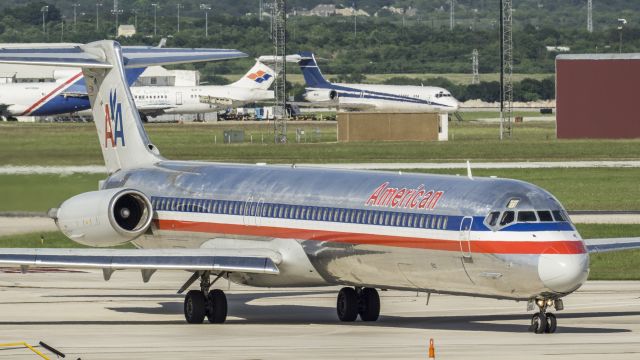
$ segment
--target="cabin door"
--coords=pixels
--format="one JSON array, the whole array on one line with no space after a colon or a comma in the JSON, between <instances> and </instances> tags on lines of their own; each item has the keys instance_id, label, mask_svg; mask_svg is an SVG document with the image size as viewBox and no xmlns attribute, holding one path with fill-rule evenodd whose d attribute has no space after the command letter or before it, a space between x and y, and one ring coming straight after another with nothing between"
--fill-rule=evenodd
<instances>
[{"instance_id":1,"label":"cabin door","mask_svg":"<svg viewBox=\"0 0 640 360\"><path fill-rule=\"evenodd\" d=\"M176 95L176 105L182 105L183 103L182 98L182 94L181 92L177 92Z\"/></svg>"},{"instance_id":2,"label":"cabin door","mask_svg":"<svg viewBox=\"0 0 640 360\"><path fill-rule=\"evenodd\" d=\"M463 217L460 227L459 239L461 252L463 261L468 263L473 261L472 260L470 234L473 221L473 217Z\"/></svg>"}]
</instances>

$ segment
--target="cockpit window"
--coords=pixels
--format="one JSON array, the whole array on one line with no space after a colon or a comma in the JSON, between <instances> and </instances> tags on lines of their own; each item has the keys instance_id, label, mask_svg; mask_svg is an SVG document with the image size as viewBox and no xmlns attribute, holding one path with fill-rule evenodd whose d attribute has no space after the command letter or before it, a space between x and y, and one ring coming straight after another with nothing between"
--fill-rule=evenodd
<instances>
[{"instance_id":1,"label":"cockpit window","mask_svg":"<svg viewBox=\"0 0 640 360\"><path fill-rule=\"evenodd\" d=\"M495 226L497 223L500 216L500 212L491 212L487 217L486 222L491 226Z\"/></svg>"},{"instance_id":2,"label":"cockpit window","mask_svg":"<svg viewBox=\"0 0 640 360\"><path fill-rule=\"evenodd\" d=\"M536 216L534 211L519 211L518 214L518 222L536 222L537 220Z\"/></svg>"},{"instance_id":3,"label":"cockpit window","mask_svg":"<svg viewBox=\"0 0 640 360\"><path fill-rule=\"evenodd\" d=\"M502 216L501 220L500 221L500 226L503 226L509 224L513 222L515 218L515 214L514 211L505 211Z\"/></svg>"},{"instance_id":4,"label":"cockpit window","mask_svg":"<svg viewBox=\"0 0 640 360\"><path fill-rule=\"evenodd\" d=\"M566 221L568 221L564 214L564 212L559 210L555 210L553 211L552 211L554 219L559 222Z\"/></svg>"},{"instance_id":5,"label":"cockpit window","mask_svg":"<svg viewBox=\"0 0 640 360\"><path fill-rule=\"evenodd\" d=\"M551 222L554 220L550 211L538 211L537 213L540 221L543 222Z\"/></svg>"}]
</instances>

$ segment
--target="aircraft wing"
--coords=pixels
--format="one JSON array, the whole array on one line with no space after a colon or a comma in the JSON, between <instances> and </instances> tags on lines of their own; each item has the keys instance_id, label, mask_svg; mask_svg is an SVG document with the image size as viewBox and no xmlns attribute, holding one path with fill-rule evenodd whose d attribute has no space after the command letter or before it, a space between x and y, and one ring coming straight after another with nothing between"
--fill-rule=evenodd
<instances>
[{"instance_id":1,"label":"aircraft wing","mask_svg":"<svg viewBox=\"0 0 640 360\"><path fill-rule=\"evenodd\" d=\"M150 116L156 116L161 115L165 113L165 110L167 110L175 108L175 106L167 105L144 105L140 106L136 105L136 107L140 113Z\"/></svg>"},{"instance_id":2,"label":"aircraft wing","mask_svg":"<svg viewBox=\"0 0 640 360\"><path fill-rule=\"evenodd\" d=\"M636 249L640 249L640 238L604 238L600 239L584 239L588 252L591 253L607 252L627 250Z\"/></svg>"},{"instance_id":3,"label":"aircraft wing","mask_svg":"<svg viewBox=\"0 0 640 360\"><path fill-rule=\"evenodd\" d=\"M115 270L133 269L142 270L143 280L148 281L151 275L157 270L173 270L227 272L267 274L279 274L279 270L276 264L282 260L280 254L269 250L241 250L231 249L227 250L202 248L196 249L98 249L94 248L80 249L14 248L0 249L0 265L20 266L24 272L30 267L89 268L102 269L106 281Z\"/></svg>"},{"instance_id":4,"label":"aircraft wing","mask_svg":"<svg viewBox=\"0 0 640 360\"><path fill-rule=\"evenodd\" d=\"M0 63L9 63L22 64L27 61L32 65L64 66L69 67L109 68L113 66L103 59L103 54L90 47L83 45L74 45L56 46L52 46L33 48L16 48L6 47L0 48ZM121 46L125 68L135 68L162 65L232 59L246 57L247 54L231 49L195 49L161 48L141 46Z\"/></svg>"}]
</instances>

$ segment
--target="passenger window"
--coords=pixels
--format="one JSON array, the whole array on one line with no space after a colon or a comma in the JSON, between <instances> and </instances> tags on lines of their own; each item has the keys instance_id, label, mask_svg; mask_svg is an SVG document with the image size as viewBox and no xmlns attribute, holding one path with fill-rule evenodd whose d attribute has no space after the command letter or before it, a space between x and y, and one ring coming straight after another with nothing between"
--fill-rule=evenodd
<instances>
[{"instance_id":1,"label":"passenger window","mask_svg":"<svg viewBox=\"0 0 640 360\"><path fill-rule=\"evenodd\" d=\"M349 210L350 215L349 222L351 223L355 223L356 221L356 210ZM357 219L358 218L359 220L359 212L361 211L357 211L358 215Z\"/></svg>"},{"instance_id":2,"label":"passenger window","mask_svg":"<svg viewBox=\"0 0 640 360\"><path fill-rule=\"evenodd\" d=\"M503 226L509 224L513 222L515 218L515 213L512 211L505 211L502 215L502 217L500 221L500 226Z\"/></svg>"},{"instance_id":3,"label":"passenger window","mask_svg":"<svg viewBox=\"0 0 640 360\"><path fill-rule=\"evenodd\" d=\"M388 224L392 225L396 223L395 222L397 214L396 213L392 213L390 217L390 223Z\"/></svg>"},{"instance_id":4,"label":"passenger window","mask_svg":"<svg viewBox=\"0 0 640 360\"><path fill-rule=\"evenodd\" d=\"M436 216L432 216L431 219L431 221L430 228L435 229L436 221Z\"/></svg>"},{"instance_id":5,"label":"passenger window","mask_svg":"<svg viewBox=\"0 0 640 360\"><path fill-rule=\"evenodd\" d=\"M490 226L495 226L497 223L500 216L500 212L492 212L487 216L486 221L486 223Z\"/></svg>"},{"instance_id":6,"label":"passenger window","mask_svg":"<svg viewBox=\"0 0 640 360\"><path fill-rule=\"evenodd\" d=\"M552 212L555 220L555 221L562 222L567 221L566 217L565 217L563 212L559 210L555 210Z\"/></svg>"},{"instance_id":7,"label":"passenger window","mask_svg":"<svg viewBox=\"0 0 640 360\"><path fill-rule=\"evenodd\" d=\"M444 217L443 225L443 229L446 229L447 227L448 220L448 216Z\"/></svg>"},{"instance_id":8,"label":"passenger window","mask_svg":"<svg viewBox=\"0 0 640 360\"><path fill-rule=\"evenodd\" d=\"M362 219L362 211L358 210L357 212L356 219L356 223L360 224Z\"/></svg>"},{"instance_id":9,"label":"passenger window","mask_svg":"<svg viewBox=\"0 0 640 360\"><path fill-rule=\"evenodd\" d=\"M425 226L425 216L423 215L420 216L420 221L419 226L420 228L424 228Z\"/></svg>"},{"instance_id":10,"label":"passenger window","mask_svg":"<svg viewBox=\"0 0 640 360\"><path fill-rule=\"evenodd\" d=\"M554 220L550 211L538 211L538 216L541 222L551 222Z\"/></svg>"},{"instance_id":11,"label":"passenger window","mask_svg":"<svg viewBox=\"0 0 640 360\"><path fill-rule=\"evenodd\" d=\"M441 229L442 221L442 217L438 217L437 224L437 229Z\"/></svg>"},{"instance_id":12,"label":"passenger window","mask_svg":"<svg viewBox=\"0 0 640 360\"><path fill-rule=\"evenodd\" d=\"M534 211L519 211L518 214L518 222L536 222L537 220L536 216Z\"/></svg>"}]
</instances>

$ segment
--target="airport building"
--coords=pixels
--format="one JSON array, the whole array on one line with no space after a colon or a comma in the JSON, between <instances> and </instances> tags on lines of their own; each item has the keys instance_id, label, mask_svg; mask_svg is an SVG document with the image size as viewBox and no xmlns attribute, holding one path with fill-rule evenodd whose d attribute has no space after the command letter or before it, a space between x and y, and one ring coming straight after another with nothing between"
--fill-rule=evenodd
<instances>
[{"instance_id":1,"label":"airport building","mask_svg":"<svg viewBox=\"0 0 640 360\"><path fill-rule=\"evenodd\" d=\"M599 138L608 139L633 138L640 138L640 125L636 107L638 79L640 75L640 54L564 54L556 57L556 64L557 138L563 139Z\"/></svg>"}]
</instances>

